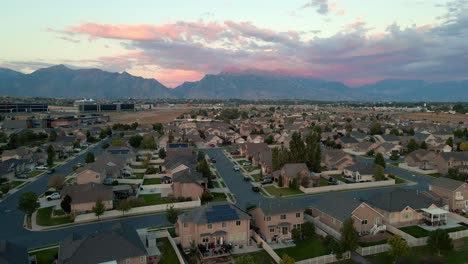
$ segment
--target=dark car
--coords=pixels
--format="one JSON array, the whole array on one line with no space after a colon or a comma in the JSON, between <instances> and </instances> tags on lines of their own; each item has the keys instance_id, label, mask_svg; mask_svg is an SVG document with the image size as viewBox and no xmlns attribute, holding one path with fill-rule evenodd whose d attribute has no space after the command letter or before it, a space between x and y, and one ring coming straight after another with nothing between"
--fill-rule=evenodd
<instances>
[{"instance_id":1,"label":"dark car","mask_svg":"<svg viewBox=\"0 0 468 264\"><path fill-rule=\"evenodd\" d=\"M47 172L47 174L51 174L55 172L55 168L51 168L53 169L49 169Z\"/></svg>"},{"instance_id":2,"label":"dark car","mask_svg":"<svg viewBox=\"0 0 468 264\"><path fill-rule=\"evenodd\" d=\"M16 178L23 179L27 179L30 177L26 174L19 174L21 175L16 175Z\"/></svg>"},{"instance_id":3,"label":"dark car","mask_svg":"<svg viewBox=\"0 0 468 264\"><path fill-rule=\"evenodd\" d=\"M238 155L241 153L239 151L235 151L230 153L232 155Z\"/></svg>"},{"instance_id":4,"label":"dark car","mask_svg":"<svg viewBox=\"0 0 468 264\"><path fill-rule=\"evenodd\" d=\"M337 185L338 183L339 182L335 179L337 178L330 177L328 181L328 185Z\"/></svg>"},{"instance_id":5,"label":"dark car","mask_svg":"<svg viewBox=\"0 0 468 264\"><path fill-rule=\"evenodd\" d=\"M211 162L214 163L216 163L216 159L212 158L211 157Z\"/></svg>"},{"instance_id":6,"label":"dark car","mask_svg":"<svg viewBox=\"0 0 468 264\"><path fill-rule=\"evenodd\" d=\"M264 184L272 184L273 183L273 179L271 178L264 178L261 183Z\"/></svg>"},{"instance_id":7,"label":"dark car","mask_svg":"<svg viewBox=\"0 0 468 264\"><path fill-rule=\"evenodd\" d=\"M249 180L250 182L250 178L246 176L244 176L244 181L248 182Z\"/></svg>"},{"instance_id":8,"label":"dark car","mask_svg":"<svg viewBox=\"0 0 468 264\"><path fill-rule=\"evenodd\" d=\"M256 186L253 186L252 189L252 191L257 192L261 191L260 190L260 188Z\"/></svg>"}]
</instances>

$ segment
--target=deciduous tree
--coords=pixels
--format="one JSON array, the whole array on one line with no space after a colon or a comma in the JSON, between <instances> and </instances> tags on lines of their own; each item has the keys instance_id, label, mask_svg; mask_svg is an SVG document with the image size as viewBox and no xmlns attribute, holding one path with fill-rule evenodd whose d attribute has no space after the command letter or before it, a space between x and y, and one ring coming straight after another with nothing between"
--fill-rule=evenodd
<instances>
[{"instance_id":1,"label":"deciduous tree","mask_svg":"<svg viewBox=\"0 0 468 264\"><path fill-rule=\"evenodd\" d=\"M353 251L357 249L358 245L358 235L356 230L354 226L354 222L352 218L347 218L344 222L342 227L341 230L341 242L343 246L344 251Z\"/></svg>"},{"instance_id":2,"label":"deciduous tree","mask_svg":"<svg viewBox=\"0 0 468 264\"><path fill-rule=\"evenodd\" d=\"M95 204L92 209L92 210L94 213L98 218L98 220L100 220L100 216L103 215L106 209L104 203L103 204L102 199L99 198L95 203Z\"/></svg>"},{"instance_id":3,"label":"deciduous tree","mask_svg":"<svg viewBox=\"0 0 468 264\"><path fill-rule=\"evenodd\" d=\"M390 247L389 254L394 257L395 261L398 262L399 258L403 257L408 255L410 251L410 248L406 241L399 236L395 235L390 238L389 238L387 243L391 246Z\"/></svg>"}]
</instances>

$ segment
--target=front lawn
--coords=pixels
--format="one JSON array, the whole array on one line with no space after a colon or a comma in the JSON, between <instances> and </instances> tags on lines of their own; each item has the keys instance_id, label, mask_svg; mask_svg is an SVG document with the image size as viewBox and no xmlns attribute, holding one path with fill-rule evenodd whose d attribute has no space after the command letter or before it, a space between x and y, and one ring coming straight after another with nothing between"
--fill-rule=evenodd
<instances>
[{"instance_id":1,"label":"front lawn","mask_svg":"<svg viewBox=\"0 0 468 264\"><path fill-rule=\"evenodd\" d=\"M255 181L259 182L261 179L261 174L259 173L255 174L250 175L255 179Z\"/></svg>"},{"instance_id":2,"label":"front lawn","mask_svg":"<svg viewBox=\"0 0 468 264\"><path fill-rule=\"evenodd\" d=\"M35 253L29 253L29 256L36 256L36 263L39 264L49 264L54 263L55 259L56 261L56 256L58 256L58 252L59 248L57 245L57 247L46 249L34 252Z\"/></svg>"},{"instance_id":3,"label":"front lawn","mask_svg":"<svg viewBox=\"0 0 468 264\"><path fill-rule=\"evenodd\" d=\"M237 255L233 255L233 258L236 259L241 256L249 256L253 257L254 262L252 263L261 264L275 264L275 262L271 257L266 251L262 250L263 251L259 251L245 254Z\"/></svg>"},{"instance_id":4,"label":"front lawn","mask_svg":"<svg viewBox=\"0 0 468 264\"><path fill-rule=\"evenodd\" d=\"M395 184L402 184L406 183L406 180L403 179L398 177L395 177Z\"/></svg>"},{"instance_id":5,"label":"front lawn","mask_svg":"<svg viewBox=\"0 0 468 264\"><path fill-rule=\"evenodd\" d=\"M179 262L179 260L174 249L170 243L168 238L164 237L165 238L158 238L157 241L157 245L160 250L162 254L159 263L164 264L180 263Z\"/></svg>"},{"instance_id":6,"label":"front lawn","mask_svg":"<svg viewBox=\"0 0 468 264\"><path fill-rule=\"evenodd\" d=\"M328 186L328 182L330 182L324 178L320 177L319 186Z\"/></svg>"},{"instance_id":7,"label":"front lawn","mask_svg":"<svg viewBox=\"0 0 468 264\"><path fill-rule=\"evenodd\" d=\"M175 202L171 199L165 198L161 198L161 194L144 194L137 196L141 198L145 201L145 204L141 206L143 206L156 205L172 203Z\"/></svg>"},{"instance_id":8,"label":"front lawn","mask_svg":"<svg viewBox=\"0 0 468 264\"><path fill-rule=\"evenodd\" d=\"M467 230L468 228L467 226L460 226L456 227L447 229L445 229L448 233L460 231Z\"/></svg>"},{"instance_id":9,"label":"front lawn","mask_svg":"<svg viewBox=\"0 0 468 264\"><path fill-rule=\"evenodd\" d=\"M302 194L304 193L302 191L288 188L278 188L274 186L265 186L264 189L266 189L271 195L278 196L286 196Z\"/></svg>"},{"instance_id":10,"label":"front lawn","mask_svg":"<svg viewBox=\"0 0 468 264\"><path fill-rule=\"evenodd\" d=\"M52 226L66 224L73 223L73 219L69 216L57 217L52 218L52 211L54 207L53 205L52 207L50 207L42 208L38 209L36 219L37 224L41 226Z\"/></svg>"},{"instance_id":11,"label":"front lawn","mask_svg":"<svg viewBox=\"0 0 468 264\"><path fill-rule=\"evenodd\" d=\"M248 172L252 172L252 171L260 169L260 167L256 166L248 166L244 167L244 171L245 170Z\"/></svg>"},{"instance_id":12,"label":"front lawn","mask_svg":"<svg viewBox=\"0 0 468 264\"><path fill-rule=\"evenodd\" d=\"M220 183L217 181L212 181L213 187L216 188L220 188Z\"/></svg>"},{"instance_id":13,"label":"front lawn","mask_svg":"<svg viewBox=\"0 0 468 264\"><path fill-rule=\"evenodd\" d=\"M213 197L213 199L209 202L217 202L226 201L227 199L226 195L223 193L212 193Z\"/></svg>"},{"instance_id":14,"label":"front lawn","mask_svg":"<svg viewBox=\"0 0 468 264\"><path fill-rule=\"evenodd\" d=\"M418 226L410 226L401 228L398 229L416 238L417 238L427 237L428 236L430 232Z\"/></svg>"},{"instance_id":15,"label":"front lawn","mask_svg":"<svg viewBox=\"0 0 468 264\"><path fill-rule=\"evenodd\" d=\"M36 171L32 171L28 173L28 177L31 178L35 177L43 173L44 173L44 171L40 171L34 170Z\"/></svg>"},{"instance_id":16,"label":"front lawn","mask_svg":"<svg viewBox=\"0 0 468 264\"><path fill-rule=\"evenodd\" d=\"M220 181L220 184L223 185L221 186L225 188L226 187L226 183L225 185L224 181Z\"/></svg>"},{"instance_id":17,"label":"front lawn","mask_svg":"<svg viewBox=\"0 0 468 264\"><path fill-rule=\"evenodd\" d=\"M146 167L142 165L131 165L131 168L134 169L146 169Z\"/></svg>"},{"instance_id":18,"label":"front lawn","mask_svg":"<svg viewBox=\"0 0 468 264\"><path fill-rule=\"evenodd\" d=\"M161 180L159 178L156 178L152 179L144 179L143 184L144 185L152 185L161 184Z\"/></svg>"},{"instance_id":19,"label":"front lawn","mask_svg":"<svg viewBox=\"0 0 468 264\"><path fill-rule=\"evenodd\" d=\"M316 235L313 237L308 239L295 241L296 246L280 249L274 250L280 257L285 254L290 256L296 260L294 261L299 261L320 256L329 254L331 253L327 248L323 240L320 236Z\"/></svg>"},{"instance_id":20,"label":"front lawn","mask_svg":"<svg viewBox=\"0 0 468 264\"><path fill-rule=\"evenodd\" d=\"M144 177L144 173L133 173L133 175L134 175L136 179L143 179Z\"/></svg>"},{"instance_id":21,"label":"front lawn","mask_svg":"<svg viewBox=\"0 0 468 264\"><path fill-rule=\"evenodd\" d=\"M427 175L429 175L429 176L437 178L443 176L441 173L432 173Z\"/></svg>"}]
</instances>

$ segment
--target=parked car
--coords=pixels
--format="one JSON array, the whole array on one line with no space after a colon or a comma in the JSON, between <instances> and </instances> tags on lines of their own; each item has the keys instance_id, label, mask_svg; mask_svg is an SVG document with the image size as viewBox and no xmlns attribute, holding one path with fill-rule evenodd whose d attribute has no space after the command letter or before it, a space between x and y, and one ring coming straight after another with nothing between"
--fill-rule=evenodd
<instances>
[{"instance_id":1,"label":"parked car","mask_svg":"<svg viewBox=\"0 0 468 264\"><path fill-rule=\"evenodd\" d=\"M240 152L238 151L234 151L229 154L233 155L240 155Z\"/></svg>"},{"instance_id":2,"label":"parked car","mask_svg":"<svg viewBox=\"0 0 468 264\"><path fill-rule=\"evenodd\" d=\"M209 146L214 148L215 146L215 144L209 144Z\"/></svg>"},{"instance_id":3,"label":"parked car","mask_svg":"<svg viewBox=\"0 0 468 264\"><path fill-rule=\"evenodd\" d=\"M261 191L260 190L260 188L256 186L253 186L252 189L252 191L257 192Z\"/></svg>"},{"instance_id":4,"label":"parked car","mask_svg":"<svg viewBox=\"0 0 468 264\"><path fill-rule=\"evenodd\" d=\"M27 179L30 177L26 174L22 174L14 176L19 179Z\"/></svg>"},{"instance_id":5,"label":"parked car","mask_svg":"<svg viewBox=\"0 0 468 264\"><path fill-rule=\"evenodd\" d=\"M236 171L239 171L241 169L237 166L235 166L232 168Z\"/></svg>"},{"instance_id":6,"label":"parked car","mask_svg":"<svg viewBox=\"0 0 468 264\"><path fill-rule=\"evenodd\" d=\"M47 174L51 174L55 172L55 168L54 168L47 170Z\"/></svg>"},{"instance_id":7,"label":"parked car","mask_svg":"<svg viewBox=\"0 0 468 264\"><path fill-rule=\"evenodd\" d=\"M57 192L55 192L51 194L47 196L46 195L46 199L49 201L53 200L57 200L60 199L60 194Z\"/></svg>"},{"instance_id":8,"label":"parked car","mask_svg":"<svg viewBox=\"0 0 468 264\"><path fill-rule=\"evenodd\" d=\"M38 166L34 169L39 170L45 170L49 169L45 166L41 165L42 166Z\"/></svg>"},{"instance_id":9,"label":"parked car","mask_svg":"<svg viewBox=\"0 0 468 264\"><path fill-rule=\"evenodd\" d=\"M338 183L339 182L335 179L337 178L331 177L328 179L328 185L337 185Z\"/></svg>"},{"instance_id":10,"label":"parked car","mask_svg":"<svg viewBox=\"0 0 468 264\"><path fill-rule=\"evenodd\" d=\"M83 166L81 163L76 163L75 166L79 168Z\"/></svg>"},{"instance_id":11,"label":"parked car","mask_svg":"<svg viewBox=\"0 0 468 264\"><path fill-rule=\"evenodd\" d=\"M212 158L210 159L212 163L216 163L216 159Z\"/></svg>"},{"instance_id":12,"label":"parked car","mask_svg":"<svg viewBox=\"0 0 468 264\"><path fill-rule=\"evenodd\" d=\"M249 182L250 180L250 178L246 176L244 176L244 181Z\"/></svg>"},{"instance_id":13,"label":"parked car","mask_svg":"<svg viewBox=\"0 0 468 264\"><path fill-rule=\"evenodd\" d=\"M261 183L264 184L272 184L273 183L273 179L271 178L264 178Z\"/></svg>"},{"instance_id":14,"label":"parked car","mask_svg":"<svg viewBox=\"0 0 468 264\"><path fill-rule=\"evenodd\" d=\"M253 164L249 162L245 162L241 165L246 166L250 166Z\"/></svg>"},{"instance_id":15,"label":"parked car","mask_svg":"<svg viewBox=\"0 0 468 264\"><path fill-rule=\"evenodd\" d=\"M212 174L211 177L211 179L216 179L218 177L214 174Z\"/></svg>"}]
</instances>

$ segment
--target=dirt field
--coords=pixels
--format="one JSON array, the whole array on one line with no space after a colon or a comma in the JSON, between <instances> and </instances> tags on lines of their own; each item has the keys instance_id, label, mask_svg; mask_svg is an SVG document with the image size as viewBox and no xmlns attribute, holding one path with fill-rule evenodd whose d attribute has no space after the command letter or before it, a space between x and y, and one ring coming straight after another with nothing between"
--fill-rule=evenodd
<instances>
[{"instance_id":1,"label":"dirt field","mask_svg":"<svg viewBox=\"0 0 468 264\"><path fill-rule=\"evenodd\" d=\"M171 122L177 117L182 114L191 110L189 109L156 109L158 110L146 111L135 112L115 113L107 113L110 117L110 124L117 123L130 123L137 122L144 126L148 126L158 122L163 123Z\"/></svg>"},{"instance_id":2,"label":"dirt field","mask_svg":"<svg viewBox=\"0 0 468 264\"><path fill-rule=\"evenodd\" d=\"M78 107L72 106L59 106L49 105L49 109L52 110L78 110Z\"/></svg>"},{"instance_id":3,"label":"dirt field","mask_svg":"<svg viewBox=\"0 0 468 264\"><path fill-rule=\"evenodd\" d=\"M451 122L452 123L457 123L461 122L468 123L468 115L458 114L435 113L429 113L419 112L417 113L402 113L399 115L403 118L408 118L414 120L425 120L443 123Z\"/></svg>"}]
</instances>

